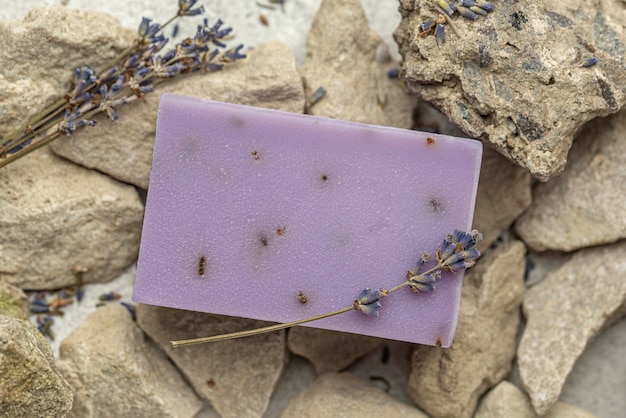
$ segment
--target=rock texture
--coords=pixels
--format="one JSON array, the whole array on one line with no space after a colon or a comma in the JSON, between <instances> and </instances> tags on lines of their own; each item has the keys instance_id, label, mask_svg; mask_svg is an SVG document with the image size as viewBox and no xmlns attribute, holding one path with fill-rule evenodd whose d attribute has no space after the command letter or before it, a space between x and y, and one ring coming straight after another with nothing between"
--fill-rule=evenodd
<instances>
[{"instance_id":1,"label":"rock texture","mask_svg":"<svg viewBox=\"0 0 626 418\"><path fill-rule=\"evenodd\" d=\"M205 74L198 73L171 80L157 87L154 94L146 95L142 100L120 108L120 119L112 123L101 115L95 118L98 122L97 126L81 130L72 136L59 139L53 145L54 152L64 157L90 168L94 168L122 181L134 184L143 189L147 189L151 164L159 98L161 93L173 93L201 98L302 113L304 109L304 94L301 80L296 70L294 59L286 44L274 41L262 45L248 52L248 59L225 68L220 72Z\"/></svg>"},{"instance_id":2,"label":"rock texture","mask_svg":"<svg viewBox=\"0 0 626 418\"><path fill-rule=\"evenodd\" d=\"M528 246L538 251L549 250L570 251L585 247L610 243L626 237L626 217L622 210L615 210L626 206L624 194L615 191L623 190L626 179L626 142L623 137L626 126L626 110L622 110L615 115L605 118L599 118L587 124L573 145L566 170L562 175L546 184L539 184L534 190L534 202L530 209L517 221L516 230Z\"/></svg>"},{"instance_id":3,"label":"rock texture","mask_svg":"<svg viewBox=\"0 0 626 418\"><path fill-rule=\"evenodd\" d=\"M49 344L44 336L27 320L8 316L0 312L0 417L4 418L23 417L45 417L54 418L66 416L72 405L72 388L55 367L54 358Z\"/></svg>"},{"instance_id":4,"label":"rock texture","mask_svg":"<svg viewBox=\"0 0 626 418\"><path fill-rule=\"evenodd\" d=\"M523 169L516 166L492 149L484 148L481 170L475 208L473 226L483 233L484 239L479 243L478 247L482 252L489 247L498 237L504 231L509 228L518 217L530 206L532 199L530 175Z\"/></svg>"},{"instance_id":5,"label":"rock texture","mask_svg":"<svg viewBox=\"0 0 626 418\"><path fill-rule=\"evenodd\" d=\"M29 302L25 293L20 289L11 285L5 280L0 280L0 315L3 315L20 319L27 319L29 312Z\"/></svg>"},{"instance_id":6,"label":"rock texture","mask_svg":"<svg viewBox=\"0 0 626 418\"><path fill-rule=\"evenodd\" d=\"M403 19L395 34L403 59L402 73L407 85L423 99L437 107L465 132L488 143L510 159L526 168L537 178L546 181L563 171L573 137L582 125L593 118L617 112L626 100L626 69L623 64L625 33L622 23L626 17L626 9L616 0L599 0L592 3L580 0L565 3L557 0L540 1L526 0L511 2L495 2L495 12L471 22L455 14L452 18L459 32L458 37L448 24L445 29L445 43L438 47L434 36L420 36L420 24L438 15L431 0L401 0L400 10ZM598 60L596 66L584 67L585 60L595 56Z\"/></svg>"},{"instance_id":7,"label":"rock texture","mask_svg":"<svg viewBox=\"0 0 626 418\"><path fill-rule=\"evenodd\" d=\"M409 395L417 405L432 417L468 418L472 416L479 397L502 379L510 372L515 353L517 332L520 321L519 309L524 293L525 246L517 241L499 247L479 261L478 265L466 273L461 299L461 306L455 339L450 349L424 346L416 346L413 355L407 390Z\"/></svg>"},{"instance_id":8,"label":"rock texture","mask_svg":"<svg viewBox=\"0 0 626 418\"><path fill-rule=\"evenodd\" d=\"M182 339L221 334L262 327L269 323L246 319L172 309L140 304L137 308L138 323L157 345L161 347L187 378L199 395L209 400L217 412L224 418L235 417L262 417L268 405L270 397L286 363L285 335L284 331L271 333L240 339L173 349L169 340Z\"/></svg>"},{"instance_id":9,"label":"rock texture","mask_svg":"<svg viewBox=\"0 0 626 418\"><path fill-rule=\"evenodd\" d=\"M412 114L416 104L416 100L399 87L397 81L387 78L386 71L399 64L392 62L387 46L379 35L369 28L369 24L364 10L359 0L323 0L317 12L307 39L307 54L305 62L300 70L305 85L306 97L310 97L319 86L326 88L326 95L316 104L308 106L307 112L316 115L358 122L407 128L412 127Z\"/></svg>"},{"instance_id":10,"label":"rock texture","mask_svg":"<svg viewBox=\"0 0 626 418\"><path fill-rule=\"evenodd\" d=\"M502 381L484 397L479 408L473 418L499 418L503 417L512 418L538 418L527 396L513 384L507 381ZM542 417L545 418L595 418L595 415L570 405L562 403L557 403L551 411Z\"/></svg>"},{"instance_id":11,"label":"rock texture","mask_svg":"<svg viewBox=\"0 0 626 418\"><path fill-rule=\"evenodd\" d=\"M382 390L373 386L367 381L348 373L328 373L319 377L304 391L294 398L282 412L281 417L286 418L296 417L303 418L331 417L358 418L378 418L382 416L389 418L407 418L411 417L420 418L428 418L425 414L413 407L398 401L388 395Z\"/></svg>"},{"instance_id":12,"label":"rock texture","mask_svg":"<svg viewBox=\"0 0 626 418\"><path fill-rule=\"evenodd\" d=\"M527 322L518 350L517 360L520 376L538 414L543 415L556 403L564 383L574 364L589 342L603 327L622 316L626 311L626 261L623 256L626 252L626 240L610 246L581 250L560 268L550 274L527 292L523 306Z\"/></svg>"},{"instance_id":13,"label":"rock texture","mask_svg":"<svg viewBox=\"0 0 626 418\"><path fill-rule=\"evenodd\" d=\"M329 372L337 372L349 366L359 358L378 347L384 340L367 336L353 334L306 327L296 327L289 330L287 342L289 350L294 353L310 360L318 374Z\"/></svg>"},{"instance_id":14,"label":"rock texture","mask_svg":"<svg viewBox=\"0 0 626 418\"><path fill-rule=\"evenodd\" d=\"M25 118L55 101L69 89L72 70L76 67L90 65L96 68L112 59L128 45L134 37L133 31L123 28L115 18L107 14L66 8L59 5L52 5L31 11L24 19L16 20L0 21L0 112L0 135L5 135L25 122Z\"/></svg>"},{"instance_id":15,"label":"rock texture","mask_svg":"<svg viewBox=\"0 0 626 418\"><path fill-rule=\"evenodd\" d=\"M4 191L0 197L0 279L6 279L13 285L27 289L54 289L74 284L75 278L71 270L75 266L88 267L89 271L84 276L85 282L98 282L110 280L117 276L136 259L139 245L143 208L136 191L133 187L119 183L106 176L65 161L44 148L0 170L0 189Z\"/></svg>"},{"instance_id":16,"label":"rock texture","mask_svg":"<svg viewBox=\"0 0 626 418\"><path fill-rule=\"evenodd\" d=\"M126 309L119 305L108 305L100 308L94 313L62 343L58 368L74 389L74 405L69 416L82 418L97 417L119 417L124 416L193 417L202 408L202 403L167 359L144 341L144 335L134 322Z\"/></svg>"}]
</instances>

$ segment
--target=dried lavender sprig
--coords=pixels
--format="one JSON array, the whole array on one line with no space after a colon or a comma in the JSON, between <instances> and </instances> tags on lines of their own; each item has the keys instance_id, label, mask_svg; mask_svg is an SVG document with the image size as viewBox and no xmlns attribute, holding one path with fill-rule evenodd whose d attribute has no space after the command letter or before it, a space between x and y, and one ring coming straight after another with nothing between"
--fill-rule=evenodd
<instances>
[{"instance_id":1,"label":"dried lavender sprig","mask_svg":"<svg viewBox=\"0 0 626 418\"><path fill-rule=\"evenodd\" d=\"M231 34L232 28L222 28L223 21L219 20L210 27L206 18L203 25L199 25L196 35L181 42L163 56L159 54L169 40L161 33L164 27L178 17L199 15L205 10L202 6L194 7L198 0L178 0L178 13L163 25L152 23L151 19L143 18L138 29L138 37L135 42L100 71L96 72L90 67L74 70L73 89L61 99L31 118L21 127L7 136L0 145L0 168L51 142L63 134L70 135L78 128L85 126L93 126L97 123L92 118L95 114L103 112L113 121L118 119L117 107L134 101L153 91L154 86L166 79L179 75L199 71L211 72L221 70L224 64L245 58L241 51L243 45L221 51L217 49L227 47L222 41Z\"/></svg>"},{"instance_id":2,"label":"dried lavender sprig","mask_svg":"<svg viewBox=\"0 0 626 418\"><path fill-rule=\"evenodd\" d=\"M425 254L420 257L415 269L408 271L404 282L390 289L372 290L368 288L364 289L352 305L335 311L292 322L274 325L257 329L213 336L182 340L170 341L173 348L191 345L228 340L262 334L288 328L345 313L354 310L359 311L369 316L379 317L381 305L380 300L405 287L409 286L414 293L431 292L435 290L435 282L441 278L442 271L451 271L464 270L473 266L480 253L475 247L477 241L482 240L482 234L475 230L468 233L458 229L445 238L435 254L437 264L426 271L420 272L430 260L430 254Z\"/></svg>"}]
</instances>

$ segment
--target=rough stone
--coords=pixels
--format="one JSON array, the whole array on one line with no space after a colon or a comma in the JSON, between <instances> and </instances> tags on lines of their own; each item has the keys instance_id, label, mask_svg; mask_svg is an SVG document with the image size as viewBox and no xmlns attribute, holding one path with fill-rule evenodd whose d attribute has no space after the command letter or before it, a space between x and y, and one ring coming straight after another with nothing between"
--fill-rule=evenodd
<instances>
[{"instance_id":1,"label":"rough stone","mask_svg":"<svg viewBox=\"0 0 626 418\"><path fill-rule=\"evenodd\" d=\"M73 68L89 65L97 67L109 61L129 45L134 36L132 31L122 27L115 18L107 14L66 8L59 5L50 5L30 12L24 19L0 21L0 112L0 135L5 135L25 122L25 118L57 100L69 89Z\"/></svg>"},{"instance_id":2,"label":"rough stone","mask_svg":"<svg viewBox=\"0 0 626 418\"><path fill-rule=\"evenodd\" d=\"M344 369L352 364L359 358L371 351L381 344L383 340L367 336L339 332L307 327L296 327L289 330L287 341L288 347L291 352L304 357L311 361L317 373L336 372Z\"/></svg>"},{"instance_id":3,"label":"rough stone","mask_svg":"<svg viewBox=\"0 0 626 418\"><path fill-rule=\"evenodd\" d=\"M517 360L520 376L535 409L539 415L545 414L557 401L563 385L573 366L591 339L605 326L620 318L626 312L626 261L623 256L626 251L626 240L613 245L581 250L573 255L561 268L549 274L541 281L529 289L524 300L523 308L526 319L526 326L518 348Z\"/></svg>"},{"instance_id":4,"label":"rough stone","mask_svg":"<svg viewBox=\"0 0 626 418\"><path fill-rule=\"evenodd\" d=\"M483 241L479 242L478 248L483 251L493 243L503 231L507 230L513 223L530 205L532 200L531 185L531 177L525 170L516 166L495 151L489 148L484 148L474 216L473 227L481 231L484 237Z\"/></svg>"},{"instance_id":5,"label":"rough stone","mask_svg":"<svg viewBox=\"0 0 626 418\"><path fill-rule=\"evenodd\" d=\"M475 418L499 418L503 417L512 418L538 418L527 396L513 384L507 381L502 381L484 397L474 417ZM562 403L558 403L542 418L595 418L595 415L571 405Z\"/></svg>"},{"instance_id":6,"label":"rough stone","mask_svg":"<svg viewBox=\"0 0 626 418\"><path fill-rule=\"evenodd\" d=\"M388 69L399 66L391 60L387 46L379 35L369 28L367 17L359 0L324 0L317 12L307 39L307 57L300 70L305 86L306 97L311 97L314 91L321 86L326 89L326 95L316 104L308 106L307 112L316 115L365 123L408 128L412 127L412 114L416 104L416 99L405 92L403 88L399 88L397 81L388 78L386 74Z\"/></svg>"},{"instance_id":7,"label":"rough stone","mask_svg":"<svg viewBox=\"0 0 626 418\"><path fill-rule=\"evenodd\" d=\"M533 193L534 202L530 209L517 221L516 230L528 246L538 251L549 250L570 251L585 247L610 243L626 237L626 219L622 211L615 209L626 207L625 195L616 191L623 189L626 176L626 142L623 137L626 126L626 109L606 118L599 118L587 124L576 140L569 155L569 160L565 172L560 176L545 184L538 184Z\"/></svg>"},{"instance_id":8,"label":"rough stone","mask_svg":"<svg viewBox=\"0 0 626 418\"><path fill-rule=\"evenodd\" d=\"M202 408L202 403L167 359L144 341L144 335L123 306L111 304L100 308L63 341L57 366L74 390L74 405L69 416L82 418L97 417L143 416L148 417L193 417Z\"/></svg>"},{"instance_id":9,"label":"rough stone","mask_svg":"<svg viewBox=\"0 0 626 418\"><path fill-rule=\"evenodd\" d=\"M142 100L119 109L120 119L112 123L101 115L95 118L98 122L97 126L80 130L70 137L61 138L53 143L53 152L80 164L106 173L119 180L133 184L143 189L148 186L160 93L173 93L201 98L302 113L304 108L304 96L302 82L296 70L294 58L286 45L276 40L261 45L247 53L248 59L226 67L223 71L206 74L199 73L168 81L157 87L154 94L146 95Z\"/></svg>"},{"instance_id":10,"label":"rough stone","mask_svg":"<svg viewBox=\"0 0 626 418\"><path fill-rule=\"evenodd\" d=\"M183 339L227 333L263 327L270 324L260 321L138 304L137 309L138 323L156 344L165 351L186 377L199 395L208 400L222 417L261 417L268 406L270 397L287 361L285 335L284 331L202 345L183 347L175 349L171 347L170 340Z\"/></svg>"},{"instance_id":11,"label":"rough stone","mask_svg":"<svg viewBox=\"0 0 626 418\"><path fill-rule=\"evenodd\" d=\"M25 293L20 289L14 286L10 285L6 279L2 279L0 282L0 315L3 315L20 319L28 319L29 311L29 302Z\"/></svg>"},{"instance_id":12,"label":"rough stone","mask_svg":"<svg viewBox=\"0 0 626 418\"><path fill-rule=\"evenodd\" d=\"M565 3L557 0L540 1L528 0L495 3L495 11L472 22L456 14L451 18L460 32L455 34L450 25L445 25L445 43L439 48L434 36L420 36L422 22L438 16L434 2L427 0L400 0L402 21L394 35L403 57L402 75L410 89L417 93L419 97L437 107L465 132L488 143L510 159L526 168L538 179L546 181L563 171L574 135L588 120L617 112L626 100L626 69L623 65L625 32L622 23L626 18L626 10L618 1L600 0L593 4L580 0ZM590 67L581 66L592 55L598 58L597 64Z\"/></svg>"},{"instance_id":13,"label":"rough stone","mask_svg":"<svg viewBox=\"0 0 626 418\"><path fill-rule=\"evenodd\" d=\"M506 376L511 370L516 347L516 338L520 321L520 306L524 292L525 247L522 242L516 241L501 246L483 257L476 266L466 273L461 299L461 306L455 339L450 349L417 345L412 355L412 361L407 390L409 395L418 406L434 418L447 417L461 418L472 417L479 397Z\"/></svg>"},{"instance_id":14,"label":"rough stone","mask_svg":"<svg viewBox=\"0 0 626 418\"><path fill-rule=\"evenodd\" d=\"M303 418L332 417L359 418L378 418L382 416L388 418L403 417L427 418L427 415L412 406L398 401L367 381L346 372L344 373L327 373L320 376L306 389L291 401L281 414L282 418L298 417Z\"/></svg>"},{"instance_id":15,"label":"rough stone","mask_svg":"<svg viewBox=\"0 0 626 418\"><path fill-rule=\"evenodd\" d=\"M53 418L66 416L72 405L72 388L59 372L56 367L51 349L45 337L30 323L26 320L7 316L0 314L0 417L48 417Z\"/></svg>"},{"instance_id":16,"label":"rough stone","mask_svg":"<svg viewBox=\"0 0 626 418\"><path fill-rule=\"evenodd\" d=\"M13 285L26 289L55 289L73 284L76 280L71 268L78 266L90 268L84 276L85 282L100 282L114 279L137 258L143 212L143 206L134 187L119 183L106 176L68 162L56 156L46 147L0 170L0 222L0 279L5 279Z\"/></svg>"}]
</instances>

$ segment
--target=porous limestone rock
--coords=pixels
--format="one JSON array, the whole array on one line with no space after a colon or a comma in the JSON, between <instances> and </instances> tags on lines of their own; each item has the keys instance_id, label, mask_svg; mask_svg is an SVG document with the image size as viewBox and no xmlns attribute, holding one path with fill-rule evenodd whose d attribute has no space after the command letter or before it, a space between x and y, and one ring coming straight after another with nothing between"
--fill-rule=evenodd
<instances>
[{"instance_id":1,"label":"porous limestone rock","mask_svg":"<svg viewBox=\"0 0 626 418\"><path fill-rule=\"evenodd\" d=\"M526 326L517 351L517 362L521 379L537 413L542 416L556 403L565 381L575 363L589 342L602 328L623 316L626 311L626 266L626 240L612 245L581 250L557 270L549 274L541 281L529 289L524 300L523 308L526 319Z\"/></svg>"},{"instance_id":2,"label":"porous limestone rock","mask_svg":"<svg viewBox=\"0 0 626 418\"><path fill-rule=\"evenodd\" d=\"M479 397L502 379L510 372L516 348L516 338L521 317L519 308L524 294L525 246L517 240L499 247L479 261L477 265L466 273L462 290L461 305L455 338L450 349L417 345L412 355L412 362L407 388L408 394L418 406L432 417L468 418L473 415Z\"/></svg>"},{"instance_id":3,"label":"porous limestone rock","mask_svg":"<svg viewBox=\"0 0 626 418\"><path fill-rule=\"evenodd\" d=\"M625 195L622 191L626 180L626 141L623 136L626 129L626 109L606 118L599 118L588 123L574 142L565 172L560 176L545 184L539 184L533 191L534 202L527 212L516 223L516 231L529 247L539 251L549 250L570 251L585 247L611 243L626 237L626 217L620 208L626 207Z\"/></svg>"},{"instance_id":4,"label":"porous limestone rock","mask_svg":"<svg viewBox=\"0 0 626 418\"><path fill-rule=\"evenodd\" d=\"M270 397L287 361L284 331L269 333L256 336L201 345L172 348L170 341L227 333L263 327L269 323L254 320L173 309L140 304L137 307L138 323L156 344L163 349L186 377L199 395L208 400L218 413L224 418L237 417L262 417L269 403Z\"/></svg>"},{"instance_id":5,"label":"porous limestone rock","mask_svg":"<svg viewBox=\"0 0 626 418\"><path fill-rule=\"evenodd\" d=\"M52 146L54 152L77 163L106 173L119 180L133 184L147 190L151 165L159 98L161 93L172 93L200 98L302 113L304 109L304 94L301 80L296 70L295 61L287 45L276 40L261 45L247 52L248 58L225 67L222 71L207 74L199 73L178 77L156 87L155 92L147 95L141 100L119 108L120 118L113 123L101 114L94 119L98 121L98 126L82 129L71 136L58 139Z\"/></svg>"},{"instance_id":6,"label":"porous limestone rock","mask_svg":"<svg viewBox=\"0 0 626 418\"><path fill-rule=\"evenodd\" d=\"M312 363L317 373L334 372L340 371L349 366L362 356L373 350L384 341L380 339L367 336L307 327L296 327L289 330L287 341L289 350L295 354L305 357Z\"/></svg>"},{"instance_id":7,"label":"porous limestone rock","mask_svg":"<svg viewBox=\"0 0 626 418\"><path fill-rule=\"evenodd\" d=\"M25 293L17 287L10 285L6 279L0 279L0 315L8 316L20 319L27 319L29 314L29 302Z\"/></svg>"},{"instance_id":8,"label":"porous limestone rock","mask_svg":"<svg viewBox=\"0 0 626 418\"><path fill-rule=\"evenodd\" d=\"M76 279L72 271L75 266L90 269L84 276L84 282L100 282L114 279L137 258L143 214L143 206L136 191L133 187L119 183L104 175L73 164L58 157L46 147L0 170L0 231L0 279L5 279L13 285L26 289L54 289L74 284Z\"/></svg>"},{"instance_id":9,"label":"porous limestone rock","mask_svg":"<svg viewBox=\"0 0 626 418\"><path fill-rule=\"evenodd\" d=\"M0 135L4 135L23 124L27 118L62 96L70 87L70 82L74 68L90 65L96 68L111 60L131 43L134 36L132 31L122 27L115 18L107 14L66 8L56 4L30 11L24 19L0 21L0 103Z\"/></svg>"},{"instance_id":10,"label":"porous limestone rock","mask_svg":"<svg viewBox=\"0 0 626 418\"><path fill-rule=\"evenodd\" d=\"M15 317L6 316L3 311L0 315L0 417L4 418L23 417L39 417L54 418L66 416L72 405L72 388L56 368L51 348L45 337L27 320L21 318L22 314ZM4 298L7 294L1 294L0 298ZM20 298L14 301L19 303Z\"/></svg>"},{"instance_id":11,"label":"porous limestone rock","mask_svg":"<svg viewBox=\"0 0 626 418\"><path fill-rule=\"evenodd\" d=\"M388 70L399 65L390 58L388 47L380 36L371 29L364 10L359 0L323 0L313 22L307 38L307 57L300 70L305 86L306 97L310 98L318 87L324 87L327 93L318 103L313 105L309 102L307 110L310 114L365 123L407 128L412 127L412 116L417 100L403 90L395 80L387 77Z\"/></svg>"},{"instance_id":12,"label":"porous limestone rock","mask_svg":"<svg viewBox=\"0 0 626 418\"><path fill-rule=\"evenodd\" d=\"M95 312L68 337L62 342L57 367L74 389L74 405L69 416L78 418L103 417L194 417L203 405L168 359L145 342L143 333L133 321L127 310L120 305L112 304L100 308Z\"/></svg>"},{"instance_id":13,"label":"porous limestone rock","mask_svg":"<svg viewBox=\"0 0 626 418\"><path fill-rule=\"evenodd\" d=\"M473 418L539 418L533 408L527 395L510 382L506 381L502 381L484 397ZM594 414L588 412L571 405L559 402L542 418L597 418Z\"/></svg>"},{"instance_id":14,"label":"porous limestone rock","mask_svg":"<svg viewBox=\"0 0 626 418\"><path fill-rule=\"evenodd\" d=\"M455 13L451 18L458 30L458 36L449 24L445 24L445 42L439 47L433 34L423 34L420 25L430 19L437 18L436 2L429 0L400 0L402 21L395 33L403 59L402 76L409 88L421 98L437 107L470 136L481 139L515 162L526 168L538 179L546 181L563 171L574 135L588 120L617 112L626 100L626 68L622 63L626 48L624 42L626 35L622 23L626 18L626 9L616 0L599 0L595 1L523 0L511 2L495 2L495 11L472 22ZM592 57L597 57L597 65L583 66Z\"/></svg>"},{"instance_id":15,"label":"porous limestone rock","mask_svg":"<svg viewBox=\"0 0 626 418\"><path fill-rule=\"evenodd\" d=\"M386 418L427 418L427 415L410 405L400 402L365 380L346 372L344 373L327 373L320 376L305 390L289 402L281 414L281 418L290 418L294 417L305 418L330 417L359 418L378 418L382 416Z\"/></svg>"}]
</instances>

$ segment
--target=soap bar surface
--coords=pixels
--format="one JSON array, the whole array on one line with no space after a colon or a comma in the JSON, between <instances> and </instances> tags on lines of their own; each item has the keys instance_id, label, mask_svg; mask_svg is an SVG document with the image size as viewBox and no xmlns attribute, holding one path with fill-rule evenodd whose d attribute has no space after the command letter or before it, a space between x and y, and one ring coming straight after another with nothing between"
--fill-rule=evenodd
<instances>
[{"instance_id":1,"label":"soap bar surface","mask_svg":"<svg viewBox=\"0 0 626 418\"><path fill-rule=\"evenodd\" d=\"M288 322L351 306L364 288L390 288L405 281L406 271L413 268L422 253L433 254L446 235L457 228L467 230L471 227L483 145L478 141L386 127L374 126L165 94L160 102L152 168L133 299L137 302L175 308L279 322ZM434 292L418 295L405 288L381 300L380 317L370 317L356 310L309 324L311 326L424 344L450 346L458 315L463 272L444 273Z\"/></svg>"}]
</instances>

